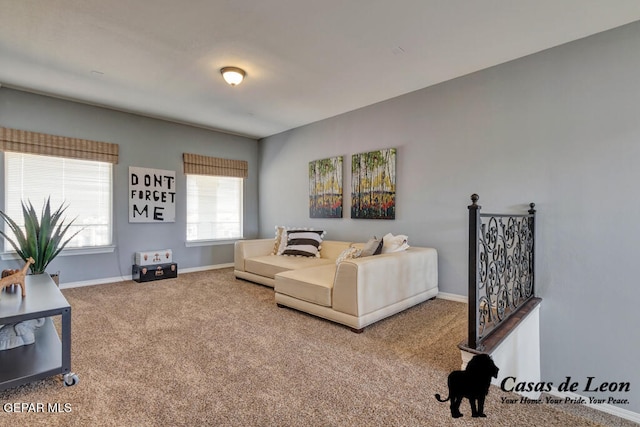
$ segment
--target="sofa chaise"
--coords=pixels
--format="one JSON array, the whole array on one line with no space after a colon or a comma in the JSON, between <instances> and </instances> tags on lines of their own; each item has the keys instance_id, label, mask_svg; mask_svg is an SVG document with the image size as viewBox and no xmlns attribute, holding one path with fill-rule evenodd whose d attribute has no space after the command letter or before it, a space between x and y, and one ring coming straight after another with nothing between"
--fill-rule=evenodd
<instances>
[{"instance_id":1,"label":"sofa chaise","mask_svg":"<svg viewBox=\"0 0 640 427\"><path fill-rule=\"evenodd\" d=\"M274 255L274 239L239 240L235 245L234 273L237 278L254 282L274 288L276 304L298 310L348 326L355 332L361 332L364 327L429 299L435 298L438 293L437 251L432 248L411 247L402 251L336 261L349 248L362 248L365 244L339 241L323 241L319 250L319 256L310 257Z\"/></svg>"}]
</instances>

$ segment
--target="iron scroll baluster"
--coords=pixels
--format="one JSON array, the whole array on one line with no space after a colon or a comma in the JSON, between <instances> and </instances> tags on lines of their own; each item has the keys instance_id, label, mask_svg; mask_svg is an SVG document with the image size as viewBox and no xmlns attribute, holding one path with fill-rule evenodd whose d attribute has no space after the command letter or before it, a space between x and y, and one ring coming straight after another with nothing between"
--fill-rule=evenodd
<instances>
[{"instance_id":1,"label":"iron scroll baluster","mask_svg":"<svg viewBox=\"0 0 640 427\"><path fill-rule=\"evenodd\" d=\"M503 322L519 310L535 294L534 269L535 204L531 203L527 214L480 214L481 207L477 203L480 197L476 194L471 195L472 205L468 206L469 212L469 281L468 348L481 349L483 340Z\"/></svg>"}]
</instances>

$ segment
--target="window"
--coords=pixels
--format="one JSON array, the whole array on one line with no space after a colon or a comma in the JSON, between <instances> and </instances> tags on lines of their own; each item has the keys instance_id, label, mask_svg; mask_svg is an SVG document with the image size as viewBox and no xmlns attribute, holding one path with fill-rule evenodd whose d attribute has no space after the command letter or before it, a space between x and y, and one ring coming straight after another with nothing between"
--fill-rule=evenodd
<instances>
[{"instance_id":1,"label":"window","mask_svg":"<svg viewBox=\"0 0 640 427\"><path fill-rule=\"evenodd\" d=\"M243 232L243 178L233 177L186 174L187 194L187 241L208 240L221 240L242 238Z\"/></svg>"},{"instance_id":2,"label":"window","mask_svg":"<svg viewBox=\"0 0 640 427\"><path fill-rule=\"evenodd\" d=\"M5 213L23 226L22 201L30 200L38 214L48 196L54 209L63 204L68 207L63 215L66 224L75 218L73 225L68 230L69 235L81 230L66 247L71 248L81 248L112 245L112 164L108 162L84 160L13 152L5 152ZM14 249L7 241L5 247L6 252Z\"/></svg>"},{"instance_id":3,"label":"window","mask_svg":"<svg viewBox=\"0 0 640 427\"><path fill-rule=\"evenodd\" d=\"M218 240L238 239L243 237L243 190L244 180L248 175L248 162L243 160L236 160L189 153L183 153L183 160L184 170L187 180L187 241Z\"/></svg>"}]
</instances>

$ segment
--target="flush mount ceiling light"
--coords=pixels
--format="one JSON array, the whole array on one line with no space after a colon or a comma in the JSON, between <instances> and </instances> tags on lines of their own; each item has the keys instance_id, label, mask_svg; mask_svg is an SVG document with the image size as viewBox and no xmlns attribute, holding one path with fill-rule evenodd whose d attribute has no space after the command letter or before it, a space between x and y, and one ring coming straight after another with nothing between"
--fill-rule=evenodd
<instances>
[{"instance_id":1,"label":"flush mount ceiling light","mask_svg":"<svg viewBox=\"0 0 640 427\"><path fill-rule=\"evenodd\" d=\"M236 67L225 67L220 70L222 75L225 80L229 85L234 86L239 85L243 80L246 74L244 70Z\"/></svg>"}]
</instances>

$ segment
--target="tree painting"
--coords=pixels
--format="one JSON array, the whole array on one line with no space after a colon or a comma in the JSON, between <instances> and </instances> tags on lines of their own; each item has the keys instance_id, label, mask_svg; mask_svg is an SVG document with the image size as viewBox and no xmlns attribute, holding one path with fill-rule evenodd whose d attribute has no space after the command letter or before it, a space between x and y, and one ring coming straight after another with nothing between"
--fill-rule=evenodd
<instances>
[{"instance_id":1,"label":"tree painting","mask_svg":"<svg viewBox=\"0 0 640 427\"><path fill-rule=\"evenodd\" d=\"M309 210L311 218L342 218L343 204L343 190L342 181L343 159L342 155L330 158L309 162Z\"/></svg>"},{"instance_id":2,"label":"tree painting","mask_svg":"<svg viewBox=\"0 0 640 427\"><path fill-rule=\"evenodd\" d=\"M393 148L352 155L352 191L351 218L378 219L395 219L396 169L396 149Z\"/></svg>"}]
</instances>

